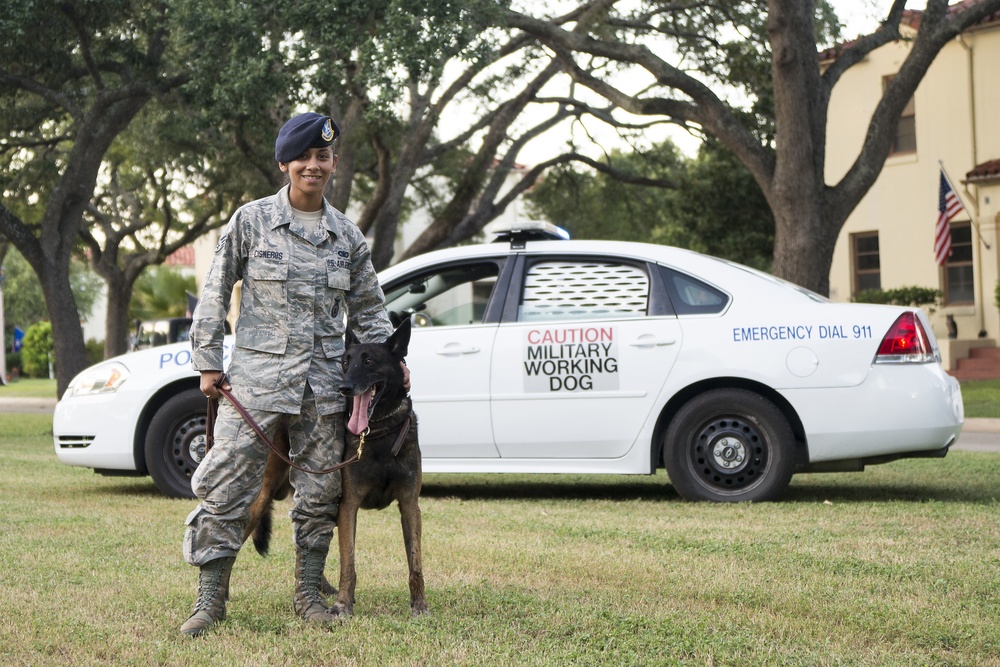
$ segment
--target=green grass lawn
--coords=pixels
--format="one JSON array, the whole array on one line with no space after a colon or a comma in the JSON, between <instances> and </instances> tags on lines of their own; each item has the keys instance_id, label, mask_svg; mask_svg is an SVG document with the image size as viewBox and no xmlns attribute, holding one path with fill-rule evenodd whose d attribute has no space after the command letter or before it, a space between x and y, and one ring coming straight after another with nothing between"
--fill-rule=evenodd
<instances>
[{"instance_id":1,"label":"green grass lawn","mask_svg":"<svg viewBox=\"0 0 1000 667\"><path fill-rule=\"evenodd\" d=\"M783 502L733 505L695 504L680 500L664 477L427 475L422 499L426 580L431 616L412 620L408 613L406 569L396 508L360 515L358 536L358 597L355 617L331 630L309 627L295 618L291 608L293 556L286 502L278 507L271 555L265 559L247 548L234 569L228 620L206 637L191 641L178 634L195 596L196 570L183 563L180 546L184 521L195 502L162 498L148 478L106 478L58 463L53 454L49 418L39 415L0 415L0 602L0 663L7 665L366 665L888 665L1000 666L1000 455L956 450L943 459L900 461L855 473L796 476Z\"/></svg>"},{"instance_id":2,"label":"green grass lawn","mask_svg":"<svg viewBox=\"0 0 1000 667\"><path fill-rule=\"evenodd\" d=\"M57 398L57 387L56 380L52 379L21 378L6 385L0 385L0 397L53 398Z\"/></svg>"},{"instance_id":3,"label":"green grass lawn","mask_svg":"<svg viewBox=\"0 0 1000 667\"><path fill-rule=\"evenodd\" d=\"M978 380L961 383L966 418L1000 418L1000 380Z\"/></svg>"}]
</instances>

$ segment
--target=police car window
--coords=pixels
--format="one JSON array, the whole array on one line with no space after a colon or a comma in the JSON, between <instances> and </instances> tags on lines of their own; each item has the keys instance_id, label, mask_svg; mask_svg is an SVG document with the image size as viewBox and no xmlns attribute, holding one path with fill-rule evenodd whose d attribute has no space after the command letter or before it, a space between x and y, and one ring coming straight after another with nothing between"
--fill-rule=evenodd
<instances>
[{"instance_id":1,"label":"police car window","mask_svg":"<svg viewBox=\"0 0 1000 667\"><path fill-rule=\"evenodd\" d=\"M771 274L726 260L714 258L736 269L750 273L762 279L796 292L815 302L822 303L826 303L831 301L827 298L803 287L777 277Z\"/></svg>"},{"instance_id":2,"label":"police car window","mask_svg":"<svg viewBox=\"0 0 1000 667\"><path fill-rule=\"evenodd\" d=\"M649 280L645 271L637 266L605 261L560 260L538 262L530 266L526 273L518 314L518 321L553 321L599 319L646 316L649 298Z\"/></svg>"},{"instance_id":3,"label":"police car window","mask_svg":"<svg viewBox=\"0 0 1000 667\"><path fill-rule=\"evenodd\" d=\"M663 279L675 310L678 315L704 314L714 314L721 313L729 303L729 296L723 292L703 282L685 274L661 266Z\"/></svg>"},{"instance_id":4,"label":"police car window","mask_svg":"<svg viewBox=\"0 0 1000 667\"><path fill-rule=\"evenodd\" d=\"M410 317L415 326L456 326L482 323L499 273L498 264L491 262L484 262L468 265L450 266L419 275L393 287L386 292L386 306L393 324L397 326L405 317Z\"/></svg>"}]
</instances>

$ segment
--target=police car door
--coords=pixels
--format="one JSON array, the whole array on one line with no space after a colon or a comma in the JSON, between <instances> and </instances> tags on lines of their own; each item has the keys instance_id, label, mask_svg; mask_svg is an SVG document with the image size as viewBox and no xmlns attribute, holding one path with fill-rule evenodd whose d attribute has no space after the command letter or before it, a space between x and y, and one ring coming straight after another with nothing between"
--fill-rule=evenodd
<instances>
[{"instance_id":1,"label":"police car door","mask_svg":"<svg viewBox=\"0 0 1000 667\"><path fill-rule=\"evenodd\" d=\"M518 299L509 299L497 337L492 368L492 416L496 445L502 458L577 458L612 459L624 456L632 447L648 419L681 346L681 331L659 278L645 263L605 257L526 258Z\"/></svg>"},{"instance_id":2,"label":"police car door","mask_svg":"<svg viewBox=\"0 0 1000 667\"><path fill-rule=\"evenodd\" d=\"M495 304L498 312L491 316L489 307L504 263L504 258L489 258L460 262L450 262L394 281L386 287L386 307L395 325L404 317L410 317L413 325L406 363L412 374L412 397L420 422L420 445L424 459L453 458L485 458L498 456L493 440L489 402L489 363L502 303Z\"/></svg>"}]
</instances>

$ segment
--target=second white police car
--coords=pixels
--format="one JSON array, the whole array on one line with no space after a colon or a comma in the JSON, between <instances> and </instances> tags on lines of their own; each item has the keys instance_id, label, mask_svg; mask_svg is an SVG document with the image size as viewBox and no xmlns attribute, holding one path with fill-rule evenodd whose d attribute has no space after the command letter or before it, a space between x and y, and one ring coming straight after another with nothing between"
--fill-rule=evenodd
<instances>
[{"instance_id":1,"label":"second white police car","mask_svg":"<svg viewBox=\"0 0 1000 667\"><path fill-rule=\"evenodd\" d=\"M937 343L925 314L920 308L838 303L744 266L678 248L625 242L546 240L531 232L511 234L499 242L432 252L390 267L379 275L394 324L409 316L414 324L408 358L425 472L651 474L663 466L679 495L691 500L754 501L778 498L795 473L852 470L905 457L942 457L957 439L965 417L958 383L942 370ZM191 496L190 478L205 452L206 405L190 363L190 344L179 343L128 354L93 366L74 379L56 409L53 426L56 455L65 464L92 468L103 474L149 474L167 496Z\"/></svg>"}]
</instances>

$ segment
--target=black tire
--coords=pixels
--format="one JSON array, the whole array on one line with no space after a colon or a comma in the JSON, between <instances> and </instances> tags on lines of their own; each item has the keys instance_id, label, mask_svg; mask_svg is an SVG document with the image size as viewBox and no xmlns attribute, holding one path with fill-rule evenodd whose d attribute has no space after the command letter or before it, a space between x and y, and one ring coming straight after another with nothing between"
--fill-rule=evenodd
<instances>
[{"instance_id":1,"label":"black tire","mask_svg":"<svg viewBox=\"0 0 1000 667\"><path fill-rule=\"evenodd\" d=\"M205 455L205 440L207 421L207 398L197 389L189 389L168 399L155 413L147 431L144 446L146 464L150 475L161 492L170 497L181 498L194 498L191 486L191 476Z\"/></svg>"},{"instance_id":2,"label":"black tire","mask_svg":"<svg viewBox=\"0 0 1000 667\"><path fill-rule=\"evenodd\" d=\"M664 463L673 486L683 498L697 501L732 502L773 500L783 493L791 479L793 471L794 436L788 421L778 408L764 397L749 391L737 389L720 389L707 392L692 399L681 408L671 422L666 434L663 449Z\"/></svg>"}]
</instances>

